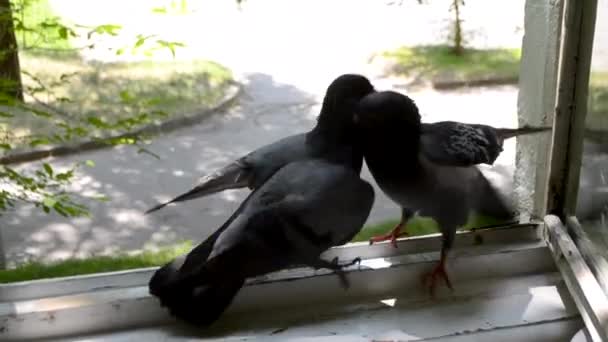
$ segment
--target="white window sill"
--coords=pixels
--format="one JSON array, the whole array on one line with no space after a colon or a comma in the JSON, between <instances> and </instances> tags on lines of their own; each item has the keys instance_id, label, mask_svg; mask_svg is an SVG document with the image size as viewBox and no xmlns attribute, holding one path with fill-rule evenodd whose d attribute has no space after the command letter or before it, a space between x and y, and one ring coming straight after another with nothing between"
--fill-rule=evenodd
<instances>
[{"instance_id":1,"label":"white window sill","mask_svg":"<svg viewBox=\"0 0 608 342\"><path fill-rule=\"evenodd\" d=\"M135 284L131 277L122 285L114 275L106 275L113 286L104 286L104 277L98 277L94 287L89 280L79 284L77 280L59 280L57 284L72 293L79 288L84 292L59 296L47 280L45 286L54 297L0 303L0 338L21 340L43 337L55 337L65 341L68 335L74 336L71 341L125 341L134 339L150 341L189 340L194 334L203 340L245 340L257 338L280 341L307 338L322 341L416 340L438 338L442 341L471 341L474 334L483 340L518 341L554 341L558 336L568 341L583 324L562 283L549 250L539 238L533 225L459 234L447 268L455 287L454 293L442 287L434 301L420 284L420 276L437 262L440 237L436 236L401 241L397 250L385 244L369 247L363 243L332 249L327 255L337 255L346 260L359 255L364 259L360 268L356 265L347 271L352 287L347 291L342 290L335 274L322 270L298 269L276 273L250 282L239 294L224 316L209 330L196 330L175 322L147 292L146 284ZM101 335L85 337L80 335L94 332ZM44 295L44 288L38 287L37 292ZM28 286L39 286L33 282Z\"/></svg>"}]
</instances>

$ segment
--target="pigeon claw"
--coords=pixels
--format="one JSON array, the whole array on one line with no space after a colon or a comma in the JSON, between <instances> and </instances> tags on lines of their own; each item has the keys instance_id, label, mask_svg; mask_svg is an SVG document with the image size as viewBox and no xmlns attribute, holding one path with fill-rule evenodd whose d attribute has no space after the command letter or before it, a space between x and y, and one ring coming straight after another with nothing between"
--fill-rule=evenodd
<instances>
[{"instance_id":1,"label":"pigeon claw","mask_svg":"<svg viewBox=\"0 0 608 342\"><path fill-rule=\"evenodd\" d=\"M400 237L404 236L408 236L408 232L401 232L402 227L404 226L404 222L400 222L388 233L385 234L372 237L369 241L369 244L372 245L373 243L385 241L390 241L394 248L397 248L397 245L396 240Z\"/></svg>"},{"instance_id":2,"label":"pigeon claw","mask_svg":"<svg viewBox=\"0 0 608 342\"><path fill-rule=\"evenodd\" d=\"M440 278L443 278L447 287L451 290L454 290L448 275L445 268L445 260L442 258L438 264L434 267L432 271L424 275L423 279L423 283L429 288L430 294L434 299L435 295L435 290L437 286L437 282L438 282Z\"/></svg>"},{"instance_id":3,"label":"pigeon claw","mask_svg":"<svg viewBox=\"0 0 608 342\"><path fill-rule=\"evenodd\" d=\"M358 257L347 263L341 264L339 262L339 257L334 257L331 262L320 259L313 262L311 266L317 269L320 268L326 268L334 271L338 277L340 281L341 285L345 290L350 288L350 284L343 269L347 267L352 266L356 264L360 264L362 258Z\"/></svg>"}]
</instances>

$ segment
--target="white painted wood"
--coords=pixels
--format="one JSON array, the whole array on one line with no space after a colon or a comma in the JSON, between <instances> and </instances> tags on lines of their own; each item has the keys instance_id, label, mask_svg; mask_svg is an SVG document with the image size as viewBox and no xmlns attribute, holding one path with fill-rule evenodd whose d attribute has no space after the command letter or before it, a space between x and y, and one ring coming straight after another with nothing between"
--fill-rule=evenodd
<instances>
[{"instance_id":1,"label":"white painted wood","mask_svg":"<svg viewBox=\"0 0 608 342\"><path fill-rule=\"evenodd\" d=\"M524 28L525 32L522 44L522 54L519 77L518 110L518 125L522 126L527 124L548 126L552 124L556 92L562 12L562 0L549 0L545 1L527 0L525 6ZM528 213L534 218L541 220L545 214L546 173L548 165L548 156L550 136L545 134L537 136L517 138L516 165L514 183L519 210L523 214ZM525 215L521 216L525 220Z\"/></svg>"},{"instance_id":2,"label":"white painted wood","mask_svg":"<svg viewBox=\"0 0 608 342\"><path fill-rule=\"evenodd\" d=\"M231 315L254 315L263 307L265 311L309 308L316 312L326 305L351 305L362 300L376 300L399 296L403 302L419 303L429 300L427 289L421 287L421 276L432 268L439 258L438 252L432 252L363 260L361 267L353 266L347 274L351 282L351 289L343 291L335 274L324 270L314 271L307 269L279 272L266 280L258 279L249 283L237 296L227 313L227 318ZM73 334L173 322L155 300L147 294L147 287L131 287L127 288L96 291L73 295L4 303L0 304L0 338L28 338L61 336ZM437 293L438 298L469 298L479 293L490 297L516 290L517 286L504 289L501 280L556 272L549 252L543 243L533 242L501 245L479 245L456 251L448 263L448 269L456 290L452 295L446 288ZM482 280L475 287L467 283L476 280ZM546 285L547 278L541 277L539 281Z\"/></svg>"},{"instance_id":3,"label":"white painted wood","mask_svg":"<svg viewBox=\"0 0 608 342\"><path fill-rule=\"evenodd\" d=\"M553 215L549 215L545 217L546 229L546 239L551 250L556 264L561 273L566 284L576 304L589 332L590 336L593 341L608 341L608 299L574 243L570 238L564 226L558 217Z\"/></svg>"},{"instance_id":4,"label":"white painted wood","mask_svg":"<svg viewBox=\"0 0 608 342\"><path fill-rule=\"evenodd\" d=\"M608 261L603 257L602 253L598 250L598 246L592 241L589 238L575 216L571 216L567 218L567 227L571 237L578 248L586 263L589 267L605 294L608 294Z\"/></svg>"},{"instance_id":5,"label":"white painted wood","mask_svg":"<svg viewBox=\"0 0 608 342\"><path fill-rule=\"evenodd\" d=\"M174 324L136 328L125 331L114 331L75 338L62 338L57 340L72 342L125 341L244 341L356 341L486 341L515 342L530 341L539 342L568 341L583 324L575 308L567 301L562 300L557 288L561 280L556 273L541 275L533 275L496 279L486 278L459 284L468 292L441 297L435 300L395 297L394 302L365 299L357 303L297 306L275 311L260 309L248 314L227 316L210 329L203 331Z\"/></svg>"},{"instance_id":6,"label":"white painted wood","mask_svg":"<svg viewBox=\"0 0 608 342\"><path fill-rule=\"evenodd\" d=\"M134 286L145 286L157 267L150 267L141 269L97 274L30 281L7 284L0 284L0 302L17 301L108 289L113 289ZM366 243L354 243L334 248L325 253L323 257L329 260L336 256L342 259L348 260L360 257L365 259L394 256L409 253L421 253L433 251L438 251L441 245L441 238L439 234L403 239L399 240L397 250L388 243L381 243L370 246ZM538 225L528 224L491 229L483 229L458 233L455 242L456 249L474 245L483 244L496 244L500 243L538 241Z\"/></svg>"},{"instance_id":7,"label":"white painted wood","mask_svg":"<svg viewBox=\"0 0 608 342\"><path fill-rule=\"evenodd\" d=\"M582 328L584 329L579 330L573 337L570 342L592 342L587 334L586 329Z\"/></svg>"},{"instance_id":8,"label":"white painted wood","mask_svg":"<svg viewBox=\"0 0 608 342\"><path fill-rule=\"evenodd\" d=\"M575 214L582 156L582 147L585 127L586 107L597 4L596 0L579 1L575 0L565 0L563 32L559 66L558 88L552 133L546 203L547 212L563 217Z\"/></svg>"}]
</instances>

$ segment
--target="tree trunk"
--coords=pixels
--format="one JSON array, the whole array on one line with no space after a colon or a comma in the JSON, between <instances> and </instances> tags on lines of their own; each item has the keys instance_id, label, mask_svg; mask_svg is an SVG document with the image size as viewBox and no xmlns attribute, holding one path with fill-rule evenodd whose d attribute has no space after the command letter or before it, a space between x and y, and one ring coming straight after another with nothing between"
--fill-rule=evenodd
<instances>
[{"instance_id":1,"label":"tree trunk","mask_svg":"<svg viewBox=\"0 0 608 342\"><path fill-rule=\"evenodd\" d=\"M458 55L462 55L464 51L463 45L462 28L461 26L460 11L461 0L453 0L453 9L455 13L454 32L454 43L453 50L454 54Z\"/></svg>"},{"instance_id":2,"label":"tree trunk","mask_svg":"<svg viewBox=\"0 0 608 342\"><path fill-rule=\"evenodd\" d=\"M23 95L18 52L18 47L16 39L11 9L10 0L0 0L0 94L19 101L23 101ZM5 101L3 98L1 101Z\"/></svg>"},{"instance_id":3,"label":"tree trunk","mask_svg":"<svg viewBox=\"0 0 608 342\"><path fill-rule=\"evenodd\" d=\"M7 268L6 256L4 248L4 243L2 238L2 234L1 227L0 228L0 270L3 270Z\"/></svg>"}]
</instances>

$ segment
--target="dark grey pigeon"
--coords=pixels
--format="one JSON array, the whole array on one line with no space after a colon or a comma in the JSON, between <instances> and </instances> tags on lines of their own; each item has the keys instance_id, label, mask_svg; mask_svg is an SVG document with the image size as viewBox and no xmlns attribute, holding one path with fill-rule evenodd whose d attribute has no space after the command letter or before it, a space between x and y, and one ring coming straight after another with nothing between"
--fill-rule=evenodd
<instances>
[{"instance_id":1,"label":"dark grey pigeon","mask_svg":"<svg viewBox=\"0 0 608 342\"><path fill-rule=\"evenodd\" d=\"M374 191L370 184L360 179L358 170L353 167L320 159L311 159L291 163L277 171L261 186L251 193L231 218L211 236L186 256L185 260L175 261L160 268L149 282L150 293L159 298L162 305L167 307L173 316L193 324L205 326L215 322L229 305L247 278L261 275L296 265L305 265L315 268L327 268L337 271L344 287L349 286L341 268L351 264L340 265L336 259L330 262L320 258L320 254L333 246L344 244L352 239L362 227L369 215L374 199Z\"/></svg>"},{"instance_id":2,"label":"dark grey pigeon","mask_svg":"<svg viewBox=\"0 0 608 342\"><path fill-rule=\"evenodd\" d=\"M352 140L352 108L364 96L375 90L367 78L363 76L354 74L346 74L338 77L331 83L326 92L316 126L308 133L293 135L262 147L240 158L221 169L202 178L193 189L167 202L158 205L145 212L149 213L158 210L171 203L189 200L216 193L228 189L242 188L247 187L252 190L257 188L279 169L289 163L294 161L320 157L337 162L358 163L358 169L362 167L362 158L354 151L352 146L343 142Z\"/></svg>"},{"instance_id":3,"label":"dark grey pigeon","mask_svg":"<svg viewBox=\"0 0 608 342\"><path fill-rule=\"evenodd\" d=\"M508 138L550 130L552 127L538 127L524 126L516 129L504 128L498 128L481 124L470 124L451 121L444 121L433 123L422 123L421 150L430 161L443 165L456 166L469 166L479 164L485 164L492 165L503 150L503 142Z\"/></svg>"},{"instance_id":4,"label":"dark grey pigeon","mask_svg":"<svg viewBox=\"0 0 608 342\"><path fill-rule=\"evenodd\" d=\"M438 224L444 237L440 262L429 275L431 292L439 276L444 278L450 289L451 285L445 269L445 259L448 251L452 246L457 228L465 224L471 211L504 220L514 219L515 211L493 187L474 164L481 161L492 162L495 158L487 147L501 145L501 140L513 133L494 129L488 126L477 126L454 123L447 123L423 125L416 105L410 98L397 92L386 91L370 94L361 100L355 119L358 124L365 159L369 169L379 186L391 199L402 207L401 221L389 234L373 238L370 242L388 240L395 241L406 222L417 213L423 216L432 217ZM453 134L458 131L470 132L460 138ZM450 145L450 141L460 141L461 149L457 145ZM495 142L488 145L488 138L496 137Z\"/></svg>"}]
</instances>

